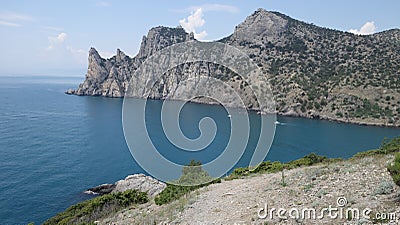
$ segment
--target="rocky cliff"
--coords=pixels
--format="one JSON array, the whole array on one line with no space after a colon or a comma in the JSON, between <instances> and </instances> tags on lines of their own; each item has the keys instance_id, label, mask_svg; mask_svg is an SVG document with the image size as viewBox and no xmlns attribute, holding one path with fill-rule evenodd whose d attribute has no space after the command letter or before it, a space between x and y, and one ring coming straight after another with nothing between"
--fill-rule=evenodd
<instances>
[{"instance_id":1,"label":"rocky cliff","mask_svg":"<svg viewBox=\"0 0 400 225\"><path fill-rule=\"evenodd\" d=\"M127 89L128 83L130 78L136 70L146 58L154 52L171 45L182 42L194 39L192 34L188 34L181 28L169 28L160 26L151 29L148 33L148 35L143 37L139 53L135 57L131 58L118 49L116 55L108 59L102 59L94 47L89 50L88 69L84 82L80 84L77 90L68 90L66 94L86 95L112 97L123 97Z\"/></svg>"},{"instance_id":2,"label":"rocky cliff","mask_svg":"<svg viewBox=\"0 0 400 225\"><path fill-rule=\"evenodd\" d=\"M269 12L260 8L235 28L233 34L219 41L239 48L257 63L265 73L272 86L277 104L277 112L286 115L293 115L312 118L320 118L365 124L370 124L400 126L399 116L400 108L400 29L394 29L371 35L362 36L321 27L295 20L278 12ZM94 48L89 51L89 65L85 80L77 90L68 90L68 94L114 97L123 97L127 89L127 85L134 72L148 56L165 47L177 43L193 40L193 35L188 34L181 28L156 27L150 30L148 34L143 38L139 52L135 57L131 58L118 50L116 56L109 59L102 59ZM162 98L171 91L170 87L179 82L176 78L186 78L185 73L204 73L224 80L241 93L247 93L245 82L227 68L208 63L194 63L170 72L174 79L164 76L168 85L163 82L159 83L154 96ZM245 103L249 109L255 107L251 98L246 98Z\"/></svg>"}]
</instances>

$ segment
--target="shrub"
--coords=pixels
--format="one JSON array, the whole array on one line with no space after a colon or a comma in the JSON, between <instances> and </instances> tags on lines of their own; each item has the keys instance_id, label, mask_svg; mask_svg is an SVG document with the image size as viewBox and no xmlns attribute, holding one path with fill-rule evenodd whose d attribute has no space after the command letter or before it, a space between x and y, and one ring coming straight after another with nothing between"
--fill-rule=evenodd
<instances>
[{"instance_id":1,"label":"shrub","mask_svg":"<svg viewBox=\"0 0 400 225\"><path fill-rule=\"evenodd\" d=\"M260 163L260 164L257 168L250 172L255 173L259 173L272 172L270 173L281 171L284 169L284 164L280 163L282 162L275 162L267 161ZM240 169L239 167L238 169Z\"/></svg>"},{"instance_id":2,"label":"shrub","mask_svg":"<svg viewBox=\"0 0 400 225\"><path fill-rule=\"evenodd\" d=\"M381 146L381 149L387 153L390 153L400 151L400 136L398 137L391 139L393 140L388 141L385 138Z\"/></svg>"},{"instance_id":3,"label":"shrub","mask_svg":"<svg viewBox=\"0 0 400 225\"><path fill-rule=\"evenodd\" d=\"M88 200L79 203L75 205L71 206L65 211L48 220L44 223L45 225L58 224L62 225L65 224L82 224L93 223L93 221L97 220L119 210L135 204L142 204L147 202L148 198L147 193L136 190L126 190L128 191L108 194L104 195Z\"/></svg>"},{"instance_id":4,"label":"shrub","mask_svg":"<svg viewBox=\"0 0 400 225\"><path fill-rule=\"evenodd\" d=\"M318 163L329 162L337 161L342 159L330 159L324 156L320 156L314 153L310 153L312 154L307 155L302 158L285 163L278 162L264 161L257 167L253 170L249 170L248 168L237 168L227 177L224 179L229 180L236 179L242 177L252 174L263 173L272 173L282 171L285 169L291 169L303 166L308 166L313 165Z\"/></svg>"},{"instance_id":5,"label":"shrub","mask_svg":"<svg viewBox=\"0 0 400 225\"><path fill-rule=\"evenodd\" d=\"M374 192L375 195L389 194L393 192L393 186L391 181L390 181L384 180L386 181L382 181L378 187Z\"/></svg>"},{"instance_id":6,"label":"shrub","mask_svg":"<svg viewBox=\"0 0 400 225\"><path fill-rule=\"evenodd\" d=\"M183 186L171 184L167 184L167 186L162 192L157 195L155 199L155 203L158 205L162 205L173 201L178 199L188 193L200 187L201 186Z\"/></svg>"},{"instance_id":7,"label":"shrub","mask_svg":"<svg viewBox=\"0 0 400 225\"><path fill-rule=\"evenodd\" d=\"M318 163L324 162L328 160L328 158L324 156L320 156L314 153L310 153L312 154L307 155L302 158L292 161L289 162L285 164L285 168L288 169L296 168L302 166L309 166Z\"/></svg>"}]
</instances>

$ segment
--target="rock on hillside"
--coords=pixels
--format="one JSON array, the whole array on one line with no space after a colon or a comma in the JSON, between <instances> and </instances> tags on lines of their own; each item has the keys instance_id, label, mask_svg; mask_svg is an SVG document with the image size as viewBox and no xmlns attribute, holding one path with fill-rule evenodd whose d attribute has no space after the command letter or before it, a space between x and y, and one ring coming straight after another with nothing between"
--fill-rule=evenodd
<instances>
[{"instance_id":1,"label":"rock on hillside","mask_svg":"<svg viewBox=\"0 0 400 225\"><path fill-rule=\"evenodd\" d=\"M166 184L151 177L143 174L135 174L127 176L124 180L120 180L113 184L103 184L89 189L84 193L91 194L106 194L114 192L123 192L129 190L138 190L142 192L147 192L149 196L155 197L159 193L166 188Z\"/></svg>"}]
</instances>

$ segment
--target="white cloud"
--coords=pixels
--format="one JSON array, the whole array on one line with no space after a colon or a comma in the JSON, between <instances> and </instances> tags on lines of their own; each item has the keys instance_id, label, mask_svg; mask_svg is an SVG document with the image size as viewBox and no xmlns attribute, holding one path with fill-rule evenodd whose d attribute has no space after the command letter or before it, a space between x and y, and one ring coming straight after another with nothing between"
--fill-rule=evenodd
<instances>
[{"instance_id":1,"label":"white cloud","mask_svg":"<svg viewBox=\"0 0 400 225\"><path fill-rule=\"evenodd\" d=\"M239 8L235 7L235 6L220 4L202 4L204 5L195 6L191 6L187 8L178 10L174 10L172 11L184 13L191 12L195 11L200 8L204 11L202 12L213 11L223 11L233 13L239 12Z\"/></svg>"},{"instance_id":2,"label":"white cloud","mask_svg":"<svg viewBox=\"0 0 400 225\"><path fill-rule=\"evenodd\" d=\"M206 41L203 39L209 34L205 31L203 31L199 33L194 33L194 37L198 40Z\"/></svg>"},{"instance_id":3,"label":"white cloud","mask_svg":"<svg viewBox=\"0 0 400 225\"><path fill-rule=\"evenodd\" d=\"M56 36L54 36L48 37L49 42L49 46L45 49L49 50L53 50L56 47L64 42L67 37L67 34L63 32L61 33Z\"/></svg>"},{"instance_id":4,"label":"white cloud","mask_svg":"<svg viewBox=\"0 0 400 225\"><path fill-rule=\"evenodd\" d=\"M207 36L207 32L206 31L202 31L199 33L196 32L196 28L200 28L201 27L205 24L205 20L203 18L203 12L202 8L198 8L195 12L191 12L191 15L186 18L179 20L179 22L182 27L187 33L193 32L196 39L202 39Z\"/></svg>"},{"instance_id":5,"label":"white cloud","mask_svg":"<svg viewBox=\"0 0 400 225\"><path fill-rule=\"evenodd\" d=\"M35 19L32 17L27 15L14 12L1 12L0 15L0 19L4 20L13 21L32 21Z\"/></svg>"},{"instance_id":6,"label":"white cloud","mask_svg":"<svg viewBox=\"0 0 400 225\"><path fill-rule=\"evenodd\" d=\"M21 22L33 21L34 19L31 17L27 15L22 14L13 12L0 12L0 25L4 26L13 27L20 27L22 26Z\"/></svg>"},{"instance_id":7,"label":"white cloud","mask_svg":"<svg viewBox=\"0 0 400 225\"><path fill-rule=\"evenodd\" d=\"M371 22L366 22L360 29L360 30L355 29L351 29L348 31L354 34L363 35L365 35L372 34L376 32L376 28L377 28L372 20Z\"/></svg>"},{"instance_id":8,"label":"white cloud","mask_svg":"<svg viewBox=\"0 0 400 225\"><path fill-rule=\"evenodd\" d=\"M41 59L50 64L59 66L65 64L77 65L77 64L81 65L85 65L87 62L87 58L88 52L84 50L68 45L67 40L68 36L66 32L62 32L56 35L48 37L49 45L42 51L40 55Z\"/></svg>"},{"instance_id":9,"label":"white cloud","mask_svg":"<svg viewBox=\"0 0 400 225\"><path fill-rule=\"evenodd\" d=\"M112 5L108 2L104 1L100 1L96 3L96 6L99 7L109 7Z\"/></svg>"},{"instance_id":10,"label":"white cloud","mask_svg":"<svg viewBox=\"0 0 400 225\"><path fill-rule=\"evenodd\" d=\"M63 32L64 33L61 33L56 37L57 41L62 42L64 42L67 36L67 34Z\"/></svg>"},{"instance_id":11,"label":"white cloud","mask_svg":"<svg viewBox=\"0 0 400 225\"><path fill-rule=\"evenodd\" d=\"M20 27L23 25L15 23L11 22L4 21L0 20L0 25L4 26L15 27Z\"/></svg>"}]
</instances>

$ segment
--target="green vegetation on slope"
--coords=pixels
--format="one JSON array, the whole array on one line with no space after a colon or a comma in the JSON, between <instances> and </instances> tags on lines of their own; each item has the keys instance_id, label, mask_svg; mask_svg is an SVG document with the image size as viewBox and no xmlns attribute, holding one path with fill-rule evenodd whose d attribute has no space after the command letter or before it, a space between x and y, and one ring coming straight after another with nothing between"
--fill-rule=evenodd
<instances>
[{"instance_id":1,"label":"green vegetation on slope","mask_svg":"<svg viewBox=\"0 0 400 225\"><path fill-rule=\"evenodd\" d=\"M253 170L246 168L236 168L229 176L224 179L230 180L239 178L253 174L268 173L272 173L282 171L287 168L288 170L303 166L309 166L320 163L328 163L343 160L339 158L329 158L324 156L320 156L314 153L310 153L312 154L307 155L302 158L285 163L282 163L277 161L273 162L269 161L262 162L258 167ZM354 155L353 158L367 157L369 156L390 154L400 151L400 136L391 140L384 139L383 143L379 149L360 152ZM399 180L400 182L400 162L399 165L399 173L398 171Z\"/></svg>"},{"instance_id":2,"label":"green vegetation on slope","mask_svg":"<svg viewBox=\"0 0 400 225\"><path fill-rule=\"evenodd\" d=\"M269 161L262 162L259 166L254 169L238 167L229 175L224 179L227 180L237 179L254 174L273 173L305 166L309 166L321 163L332 163L343 159L337 158L329 158L325 156L320 156L312 152L311 154L307 155L302 158L285 163L282 163L277 161L273 162ZM192 191L204 186L221 181L219 178L218 180L201 185L193 186L187 186L167 184L167 188L162 191L155 199L156 204L160 205L168 203L178 199L183 196ZM353 158L367 157L394 153L400 151L400 136L389 141L386 138L379 149L362 152L355 154ZM199 179L198 174L203 174L202 178L210 179L207 173L199 167L191 167L201 165L201 163L193 161L183 170L185 171L182 176L177 182L178 183L196 178ZM400 156L398 156L397 164L393 167L398 169L397 176L398 181L400 184Z\"/></svg>"},{"instance_id":3,"label":"green vegetation on slope","mask_svg":"<svg viewBox=\"0 0 400 225\"><path fill-rule=\"evenodd\" d=\"M142 204L147 202L148 198L147 193L141 192L137 190L126 190L128 191L108 194L104 195L88 200L79 203L75 205L71 206L65 211L46 221L43 225L51 225L56 224L60 225L73 224L91 224L95 221L99 219L107 216L114 212L118 211L129 206L136 204Z\"/></svg>"},{"instance_id":4,"label":"green vegetation on slope","mask_svg":"<svg viewBox=\"0 0 400 225\"><path fill-rule=\"evenodd\" d=\"M276 100L277 110L281 112L293 108L306 115L328 115L339 119L376 120L385 121L389 124L399 123L399 106L400 81L398 73L400 67L398 42L400 35L399 29L385 31L377 34L362 36L320 27L293 19L283 14L276 12L272 13L288 21L287 25L280 35L278 39L265 38L257 39L257 35L250 39L237 43L236 36L232 35L220 41L234 45L238 45L250 52L249 56L271 75L270 80ZM380 88L391 91L376 91Z\"/></svg>"},{"instance_id":5,"label":"green vegetation on slope","mask_svg":"<svg viewBox=\"0 0 400 225\"><path fill-rule=\"evenodd\" d=\"M399 186L400 186L400 153L397 153L393 164L388 166L388 170L390 173L392 177L394 182ZM384 147L385 152L399 152L400 150L400 137L397 137L388 142L388 141L385 140L382 146Z\"/></svg>"},{"instance_id":6,"label":"green vegetation on slope","mask_svg":"<svg viewBox=\"0 0 400 225\"><path fill-rule=\"evenodd\" d=\"M207 186L213 183L218 183L222 181L218 179L212 181L212 178L200 167L201 163L192 160L190 164L184 167L182 177L175 183L180 184L184 184L188 185L195 180L201 179L209 182L199 185L191 186L187 186L171 184L167 184L167 186L161 193L156 196L155 201L156 204L161 205L166 204L178 199L192 191L197 189L201 187ZM252 174L274 172L282 171L284 169L290 169L302 166L307 166L312 165L317 163L338 161L342 159L330 159L326 157L317 155L313 153L302 158L287 163L273 162L267 161L260 164L257 168L253 170L249 170L249 168L237 168L232 172L233 173L224 179L229 180L238 178ZM188 183L187 181L191 181Z\"/></svg>"},{"instance_id":7,"label":"green vegetation on slope","mask_svg":"<svg viewBox=\"0 0 400 225\"><path fill-rule=\"evenodd\" d=\"M360 152L354 155L353 158L368 157L368 156L381 155L389 154L393 153L398 152L400 151L400 136L398 137L391 139L393 140L384 139L379 149Z\"/></svg>"},{"instance_id":8,"label":"green vegetation on slope","mask_svg":"<svg viewBox=\"0 0 400 225\"><path fill-rule=\"evenodd\" d=\"M336 159L331 159L324 156L320 156L314 153L310 153L312 154L307 155L302 158L285 163L282 163L277 161L273 162L269 161L262 162L258 167L253 170L249 168L236 168L229 176L224 179L230 180L239 178L253 174L272 173L282 171L287 168L288 170L303 166L310 166L319 163L326 163L338 161L343 160L338 158Z\"/></svg>"}]
</instances>

